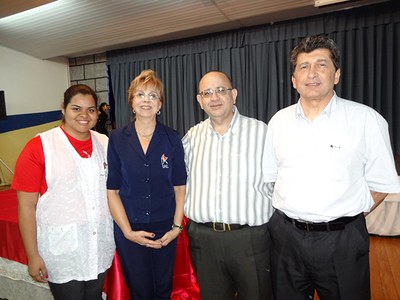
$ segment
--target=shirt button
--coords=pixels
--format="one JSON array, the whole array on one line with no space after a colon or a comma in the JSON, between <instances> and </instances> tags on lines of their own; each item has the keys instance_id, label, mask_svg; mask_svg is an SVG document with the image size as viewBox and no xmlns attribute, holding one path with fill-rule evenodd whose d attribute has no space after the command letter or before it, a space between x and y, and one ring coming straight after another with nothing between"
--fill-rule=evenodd
<instances>
[{"instance_id":1,"label":"shirt button","mask_svg":"<svg viewBox=\"0 0 400 300\"><path fill-rule=\"evenodd\" d=\"M149 178L145 178L144 182L147 183L151 180Z\"/></svg>"},{"instance_id":2,"label":"shirt button","mask_svg":"<svg viewBox=\"0 0 400 300\"><path fill-rule=\"evenodd\" d=\"M149 165L150 164L146 163L145 162L144 167L149 167Z\"/></svg>"},{"instance_id":3,"label":"shirt button","mask_svg":"<svg viewBox=\"0 0 400 300\"><path fill-rule=\"evenodd\" d=\"M93 235L96 235L96 232L93 232Z\"/></svg>"},{"instance_id":4,"label":"shirt button","mask_svg":"<svg viewBox=\"0 0 400 300\"><path fill-rule=\"evenodd\" d=\"M149 216L150 214L150 212L146 212L146 215Z\"/></svg>"},{"instance_id":5,"label":"shirt button","mask_svg":"<svg viewBox=\"0 0 400 300\"><path fill-rule=\"evenodd\" d=\"M145 199L150 199L151 197L151 195L147 195L146 197L145 195Z\"/></svg>"}]
</instances>

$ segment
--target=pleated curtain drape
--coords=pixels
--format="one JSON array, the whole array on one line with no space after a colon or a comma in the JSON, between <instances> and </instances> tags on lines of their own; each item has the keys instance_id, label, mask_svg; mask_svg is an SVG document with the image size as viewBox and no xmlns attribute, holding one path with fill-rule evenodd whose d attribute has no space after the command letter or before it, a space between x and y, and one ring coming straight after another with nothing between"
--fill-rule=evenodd
<instances>
[{"instance_id":1,"label":"pleated curtain drape","mask_svg":"<svg viewBox=\"0 0 400 300\"><path fill-rule=\"evenodd\" d=\"M398 1L389 1L383 3L312 17L236 30L142 47L117 50L107 52L107 62L113 110L117 127L124 126L132 120L132 113L127 103L127 90L132 79L145 69L154 69L165 85L166 100L161 112L160 121L176 130L182 135L192 126L207 117L200 108L196 100L197 86L202 75L211 70L220 70L230 75L234 87L238 89L237 107L242 114L268 122L272 115L280 109L298 101L298 95L292 87L289 54L300 38L309 35L324 34L335 40L341 51L341 79L335 90L339 96L365 104L374 108L388 121L394 152L400 155L400 69L400 5Z\"/></svg>"}]
</instances>

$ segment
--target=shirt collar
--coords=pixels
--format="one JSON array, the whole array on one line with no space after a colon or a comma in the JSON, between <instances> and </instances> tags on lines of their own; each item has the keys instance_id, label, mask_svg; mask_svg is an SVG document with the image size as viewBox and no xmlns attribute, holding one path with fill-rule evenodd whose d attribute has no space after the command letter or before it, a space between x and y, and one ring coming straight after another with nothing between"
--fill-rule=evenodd
<instances>
[{"instance_id":1,"label":"shirt collar","mask_svg":"<svg viewBox=\"0 0 400 300\"><path fill-rule=\"evenodd\" d=\"M325 114L329 117L331 116L332 112L336 109L337 105L337 96L335 91L332 92L334 92L333 96L326 107L324 109L321 113L322 114L320 115ZM301 118L306 119L304 112L300 103L300 98L297 103L295 105L295 114L297 118Z\"/></svg>"},{"instance_id":2,"label":"shirt collar","mask_svg":"<svg viewBox=\"0 0 400 300\"><path fill-rule=\"evenodd\" d=\"M337 106L338 98L335 91L334 90L334 94L332 98L326 107L325 110L329 118L331 116L332 112L334 112Z\"/></svg>"},{"instance_id":3,"label":"shirt collar","mask_svg":"<svg viewBox=\"0 0 400 300\"><path fill-rule=\"evenodd\" d=\"M238 127L240 127L240 124L239 126L240 121L239 116L240 114L236 106L234 104L233 109L234 114L229 126L228 131L223 135L226 136L232 134L236 132ZM219 133L215 132L212 126L210 116L207 120L210 134L215 134L219 135Z\"/></svg>"}]
</instances>

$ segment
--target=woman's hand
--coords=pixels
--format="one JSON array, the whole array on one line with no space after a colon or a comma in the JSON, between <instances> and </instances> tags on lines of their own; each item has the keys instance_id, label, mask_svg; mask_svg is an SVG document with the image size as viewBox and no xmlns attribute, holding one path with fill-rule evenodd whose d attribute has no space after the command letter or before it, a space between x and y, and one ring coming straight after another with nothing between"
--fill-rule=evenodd
<instances>
[{"instance_id":1,"label":"woman's hand","mask_svg":"<svg viewBox=\"0 0 400 300\"><path fill-rule=\"evenodd\" d=\"M37 246L38 242L37 237L36 206L39 198L39 192L29 192L17 191L18 203L18 222L21 235L24 244L25 250L28 260L28 273L36 282L47 282L48 274L47 269L43 260L39 254Z\"/></svg>"},{"instance_id":2,"label":"woman's hand","mask_svg":"<svg viewBox=\"0 0 400 300\"><path fill-rule=\"evenodd\" d=\"M156 249L160 249L162 246L162 244L160 240L155 241L150 238L154 238L155 234L153 233L148 232L144 231L134 231L132 230L126 234L125 233L125 237L129 240L138 244L142 246Z\"/></svg>"},{"instance_id":3,"label":"woman's hand","mask_svg":"<svg viewBox=\"0 0 400 300\"><path fill-rule=\"evenodd\" d=\"M43 260L39 255L35 255L35 256L28 258L28 272L32 279L38 282L42 282L43 283L47 282L48 274L45 264Z\"/></svg>"},{"instance_id":4,"label":"woman's hand","mask_svg":"<svg viewBox=\"0 0 400 300\"><path fill-rule=\"evenodd\" d=\"M169 231L165 233L163 237L159 239L160 242L163 247L167 246L170 242L177 238L181 231L178 227L175 227Z\"/></svg>"},{"instance_id":5,"label":"woman's hand","mask_svg":"<svg viewBox=\"0 0 400 300\"><path fill-rule=\"evenodd\" d=\"M155 234L150 232L142 231L133 231L130 223L126 214L126 212L119 195L119 190L113 190L107 189L108 202L111 214L113 218L121 230L124 234L125 238L129 240L142 246L147 247L158 249L162 247L160 240L155 241L151 239L155 237Z\"/></svg>"}]
</instances>

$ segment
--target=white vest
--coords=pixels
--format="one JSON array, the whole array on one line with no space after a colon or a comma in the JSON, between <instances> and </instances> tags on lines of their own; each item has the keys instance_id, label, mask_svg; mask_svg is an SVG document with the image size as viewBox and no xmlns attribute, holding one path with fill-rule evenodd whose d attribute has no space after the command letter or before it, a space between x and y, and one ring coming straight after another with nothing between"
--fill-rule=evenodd
<instances>
[{"instance_id":1,"label":"white vest","mask_svg":"<svg viewBox=\"0 0 400 300\"><path fill-rule=\"evenodd\" d=\"M92 157L88 158L82 158L73 147L60 127L58 127L39 135L43 145L45 160L46 179L48 190L40 197L37 207L37 230L38 250L46 265L49 275L49 281L55 283L64 283L74 279L84 281L96 279L97 275L107 270L110 266L113 258L115 247L113 235L113 223L108 206L106 190L106 183L108 167L106 158L108 138L104 135L91 131L93 147Z\"/></svg>"}]
</instances>

